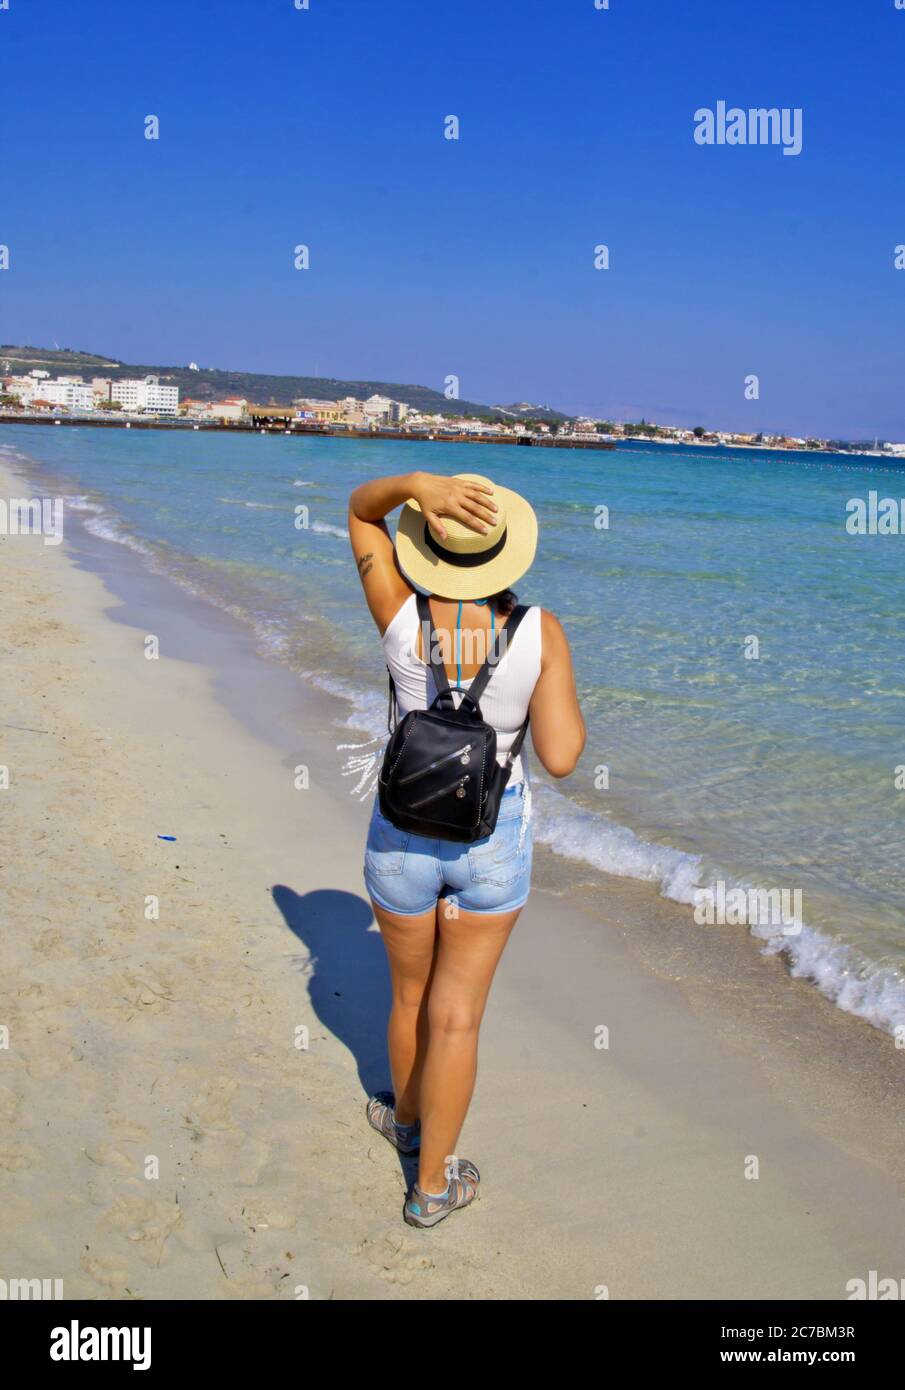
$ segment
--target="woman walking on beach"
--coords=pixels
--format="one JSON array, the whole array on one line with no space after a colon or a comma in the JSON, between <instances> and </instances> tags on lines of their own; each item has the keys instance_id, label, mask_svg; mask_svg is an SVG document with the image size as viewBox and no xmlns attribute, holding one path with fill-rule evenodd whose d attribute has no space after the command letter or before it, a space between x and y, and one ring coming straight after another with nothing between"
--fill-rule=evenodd
<instances>
[{"instance_id":1,"label":"woman walking on beach","mask_svg":"<svg viewBox=\"0 0 905 1390\"><path fill-rule=\"evenodd\" d=\"M511 587L533 563L538 522L522 496L476 475L440 476L420 472L368 481L352 492L349 514L349 533L367 604L379 631L400 714L428 709L444 686L468 690L489 653L490 659L480 679L480 717L496 732L497 762L512 768L491 833L466 843L436 834L419 835L392 822L375 803L366 848L365 879L389 959L393 1000L387 1035L394 1093L380 1093L368 1102L368 1120L404 1154L419 1154L419 1173L403 1211L408 1224L430 1227L476 1198L480 1177L474 1163L453 1157L475 1082L479 1028L496 965L530 891L532 847L527 759L520 747L526 717L540 762L554 778L571 774L586 740L566 637L555 616L539 608L518 609ZM471 774L457 769L452 781L412 803L429 816L451 796L466 798ZM384 518L403 505L394 545ZM454 758L446 753L425 766L425 774ZM418 589L430 596L420 622ZM454 750L468 766L470 743ZM515 612L511 645L503 631Z\"/></svg>"}]
</instances>

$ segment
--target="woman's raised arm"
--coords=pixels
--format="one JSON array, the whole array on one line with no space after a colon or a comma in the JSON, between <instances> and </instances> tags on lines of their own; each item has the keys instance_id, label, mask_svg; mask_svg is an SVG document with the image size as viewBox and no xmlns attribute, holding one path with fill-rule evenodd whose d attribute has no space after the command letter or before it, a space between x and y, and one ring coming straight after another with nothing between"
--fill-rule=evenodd
<instances>
[{"instance_id":1,"label":"woman's raised arm","mask_svg":"<svg viewBox=\"0 0 905 1390\"><path fill-rule=\"evenodd\" d=\"M442 516L455 517L477 531L487 531L486 521L492 522L496 506L486 496L489 490L479 483L422 472L373 479L357 487L350 496L348 526L353 553L369 609L382 635L402 605L414 590L398 567L392 540L385 519L388 514L411 499L416 500L432 530L440 540L445 538Z\"/></svg>"}]
</instances>

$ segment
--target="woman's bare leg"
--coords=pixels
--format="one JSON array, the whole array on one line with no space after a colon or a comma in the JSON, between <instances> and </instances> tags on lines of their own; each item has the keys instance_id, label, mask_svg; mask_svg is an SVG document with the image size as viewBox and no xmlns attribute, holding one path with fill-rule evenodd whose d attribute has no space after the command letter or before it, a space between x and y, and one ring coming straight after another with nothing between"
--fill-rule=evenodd
<instances>
[{"instance_id":1,"label":"woman's bare leg","mask_svg":"<svg viewBox=\"0 0 905 1390\"><path fill-rule=\"evenodd\" d=\"M476 1074L478 1034L492 979L506 942L522 909L496 914L469 913L441 899L436 914L439 942L427 996L427 1046L420 1077L421 1144L418 1182L423 1192L440 1193L447 1187L446 1160L455 1150L473 1090Z\"/></svg>"},{"instance_id":2,"label":"woman's bare leg","mask_svg":"<svg viewBox=\"0 0 905 1390\"><path fill-rule=\"evenodd\" d=\"M420 1115L419 1102L421 1071L427 1044L427 1009L426 998L437 945L437 908L419 916L401 916L387 911L372 902L372 907L382 935L389 962L392 986L392 1004L387 1035L391 1074L396 1101L395 1116L399 1124L410 1124Z\"/></svg>"}]
</instances>

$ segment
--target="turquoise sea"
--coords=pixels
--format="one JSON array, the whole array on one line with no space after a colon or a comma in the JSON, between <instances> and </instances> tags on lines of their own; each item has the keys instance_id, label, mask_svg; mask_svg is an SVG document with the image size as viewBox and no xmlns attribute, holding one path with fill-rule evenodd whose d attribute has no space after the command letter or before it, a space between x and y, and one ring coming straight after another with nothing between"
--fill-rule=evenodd
<instances>
[{"instance_id":1,"label":"turquoise sea","mask_svg":"<svg viewBox=\"0 0 905 1390\"><path fill-rule=\"evenodd\" d=\"M605 452L204 433L4 426L0 450L33 480L32 495L60 495L95 535L135 548L150 564L255 625L262 646L306 678L346 698L349 727L379 733L385 713L384 668L349 553L344 517L350 489L366 477L416 468L483 473L526 494L538 513L542 535L536 565L519 586L519 597L556 611L569 633L590 737L580 768L566 783L547 785L535 762L537 836L576 864L654 881L665 895L691 905L697 889L722 884L800 893L800 920L791 931L761 926L752 929L835 1002L888 1030L905 1021L905 534L850 535L846 504L874 493L896 499L905 522L905 467L876 458L636 445ZM353 737L338 725L337 744Z\"/></svg>"}]
</instances>

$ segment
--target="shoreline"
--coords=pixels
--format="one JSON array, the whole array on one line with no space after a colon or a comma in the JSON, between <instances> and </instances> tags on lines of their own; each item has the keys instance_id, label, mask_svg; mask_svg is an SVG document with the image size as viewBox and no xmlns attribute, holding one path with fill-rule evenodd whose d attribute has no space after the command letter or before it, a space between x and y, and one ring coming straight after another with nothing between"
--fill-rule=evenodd
<instances>
[{"instance_id":1,"label":"shoreline","mask_svg":"<svg viewBox=\"0 0 905 1390\"><path fill-rule=\"evenodd\" d=\"M191 432L223 432L237 434L267 434L389 440L394 442L479 443L607 451L628 444L748 451L787 455L793 458L803 455L841 459L873 458L885 462L905 464L905 455L872 450L837 450L826 448L700 440L671 439L655 437L625 436L592 440L572 436L565 438L536 437L527 432L521 435L482 435L470 432L459 433L380 429L373 431L352 427L342 429L297 424L264 414L252 418L264 423L217 423L206 421L130 418L95 418L47 415L40 416L8 415L0 412L0 425L52 426L57 425L86 428L121 428Z\"/></svg>"},{"instance_id":2,"label":"shoreline","mask_svg":"<svg viewBox=\"0 0 905 1390\"><path fill-rule=\"evenodd\" d=\"M344 642L335 642L335 629L325 628L305 606L294 611L288 628L285 613L275 620L253 595L211 584L190 553L153 539L122 518L106 493L89 488L90 496L79 491L83 484L22 453L13 453L6 461L21 471L32 491L62 492L67 510L76 514L77 536L86 531L103 542L125 547L141 558L142 566L178 585L182 591L240 619L255 632L256 653L290 671L306 688L329 696L330 724L344 732L361 730L372 753L385 731L385 685L373 682L369 623L366 649L360 642L351 660ZM671 833L668 842L646 830L643 804L626 797L603 816L590 802L580 783L564 791L541 776L536 779L536 841L555 851L548 862L571 861L571 873L600 882L611 876L626 877L651 885L691 916L694 887L749 893L762 884L763 867L725 868L719 850L693 833ZM805 912L801 933L787 935L777 925L741 923L732 930L749 937L758 955L780 954L789 972L846 1012L893 1036L905 1019L905 978L900 957L870 951L855 934L839 935ZM344 773L364 787L370 775L358 758L355 772L349 758ZM331 526L320 528L346 538L347 532ZM685 919L686 929L694 936L702 930ZM293 486L315 486L295 480Z\"/></svg>"},{"instance_id":3,"label":"shoreline","mask_svg":"<svg viewBox=\"0 0 905 1390\"><path fill-rule=\"evenodd\" d=\"M0 413L0 425L52 426L57 425L85 428L122 428L187 432L222 432L234 434L270 434L392 441L471 444L480 443L542 448L570 448L582 450L610 451L624 445L740 450L749 452L840 459L872 458L888 463L905 463L905 455L869 450L837 450L764 444L730 443L717 440L692 440L626 436L610 439L588 440L575 437L561 438L536 437L528 433L517 436L482 435L470 432L456 433L448 430L430 434L425 431L341 429L298 425L293 421L277 422L274 416L260 416L264 423L216 423L205 421L146 419L140 417L99 419L70 416L13 416Z\"/></svg>"},{"instance_id":4,"label":"shoreline","mask_svg":"<svg viewBox=\"0 0 905 1390\"><path fill-rule=\"evenodd\" d=\"M81 494L79 481L58 475L48 466L21 454L8 462L22 470L32 489L62 490L67 508L76 512L77 536L86 530L104 543L129 548L147 566L194 597L243 620L255 632L257 653L288 668L307 688L327 695L331 726L383 737L385 702L384 684L372 685L369 667L361 652L351 663L329 634L313 632L317 622L303 609L293 621L304 628L304 639L289 645L285 630L280 636L256 603L229 596L183 565L179 555L124 522L104 493ZM719 852L709 858L705 847L692 837L647 838L637 802L617 805L613 816L599 816L579 788L565 792L540 777L537 787L537 840L558 851L548 859L554 866L561 857L572 862L571 873L601 881L615 875L649 883L691 917L692 888L724 880L737 891L748 892L752 880L721 868ZM779 929L741 923L734 930L749 937L757 953L781 953L789 970L841 1009L890 1034L905 1017L905 982L900 961L872 955L855 940L836 937L806 915L802 934L785 936ZM701 870L698 860L708 857L708 869ZM685 918L686 929L693 934L697 929Z\"/></svg>"},{"instance_id":5,"label":"shoreline","mask_svg":"<svg viewBox=\"0 0 905 1390\"><path fill-rule=\"evenodd\" d=\"M689 934L686 912L643 883L594 877L542 849L544 889L535 890L501 965L484 1028L478 1089L461 1146L486 1172L481 1202L427 1240L401 1225L403 1177L393 1152L366 1128L363 1088L386 1084L381 1030L387 978L359 872L367 813L336 774L336 701L259 656L245 627L146 569L132 552L81 532L53 548L30 536L0 540L0 559L17 659L5 662L3 762L10 766L11 923L3 944L11 1043L0 1087L0 1110L15 1128L4 1155L0 1255L16 1272L63 1275L68 1297L282 1298L303 1283L314 1298L592 1298L603 1283L614 1298L846 1297L845 1282L874 1268L898 1276L904 1173L895 1121L903 1074L893 1040L830 1005L742 936ZM291 774L306 762L312 789L300 796ZM146 635L160 636L160 661L144 659ZM747 1155L761 1158L762 1179L744 1180ZM292 1045L298 1026L311 1028L307 1053ZM146 896L159 898L160 919L144 919ZM159 1158L160 1179L143 1176L147 1155ZM609 1028L610 1048L594 1047L599 1026Z\"/></svg>"},{"instance_id":6,"label":"shoreline","mask_svg":"<svg viewBox=\"0 0 905 1390\"><path fill-rule=\"evenodd\" d=\"M275 423L276 417L264 415L253 417L253 423L216 423L153 419L145 420L140 417L100 419L58 416L0 416L0 424L39 426L63 426L83 428L157 430L176 432L224 432L232 434L271 434L401 442L419 442L465 444L492 444L548 448L569 448L604 451L614 449L617 445L612 441L585 440L578 438L536 438L529 434L500 436L442 430L432 433L426 431L339 429L301 425L289 420Z\"/></svg>"}]
</instances>

